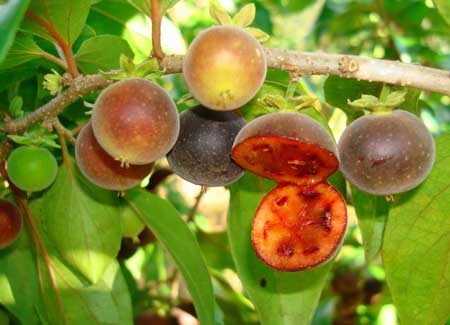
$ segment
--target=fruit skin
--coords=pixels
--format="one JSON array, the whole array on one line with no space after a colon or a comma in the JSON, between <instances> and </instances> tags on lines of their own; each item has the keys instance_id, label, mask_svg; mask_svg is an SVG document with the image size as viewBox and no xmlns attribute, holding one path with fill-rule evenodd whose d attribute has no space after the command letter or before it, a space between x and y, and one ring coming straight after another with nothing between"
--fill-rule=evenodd
<instances>
[{"instance_id":1,"label":"fruit skin","mask_svg":"<svg viewBox=\"0 0 450 325\"><path fill-rule=\"evenodd\" d=\"M190 93L204 106L214 110L225 111L237 109L252 99L261 87L265 79L267 68L266 57L263 48L254 37L241 28L226 26L215 26L205 30L196 37L189 47L183 63L183 75Z\"/></svg>"},{"instance_id":2,"label":"fruit skin","mask_svg":"<svg viewBox=\"0 0 450 325\"><path fill-rule=\"evenodd\" d=\"M327 183L323 182L312 186L301 186L294 184L280 184L269 192L262 200L256 212L253 222L251 235L253 247L258 257L266 264L272 268L282 271L298 271L312 268L324 264L334 257L343 241L347 226L347 211L345 201L336 189Z\"/></svg>"},{"instance_id":3,"label":"fruit skin","mask_svg":"<svg viewBox=\"0 0 450 325\"><path fill-rule=\"evenodd\" d=\"M144 229L145 225L131 206L126 203L122 203L120 206L120 217L122 228L122 236L125 237L136 239L143 229Z\"/></svg>"},{"instance_id":4,"label":"fruit skin","mask_svg":"<svg viewBox=\"0 0 450 325\"><path fill-rule=\"evenodd\" d=\"M404 192L416 187L425 179L431 170L435 159L435 146L433 138L419 118L408 112L400 109L384 115L367 115L356 120L347 127L339 140L338 149L340 161L340 168L345 177L349 182L363 191L376 195L389 195Z\"/></svg>"},{"instance_id":5,"label":"fruit skin","mask_svg":"<svg viewBox=\"0 0 450 325\"><path fill-rule=\"evenodd\" d=\"M0 250L12 244L18 237L22 228L23 221L19 210L14 204L7 200L0 199Z\"/></svg>"},{"instance_id":6,"label":"fruit skin","mask_svg":"<svg viewBox=\"0 0 450 325\"><path fill-rule=\"evenodd\" d=\"M231 183L239 179L243 174L243 170L231 160L231 149L235 136L245 124L244 120L236 114L232 112L220 112L208 110L202 106L198 106L180 113L180 135L174 147L167 156L169 164L175 173L181 177L194 184L210 186L223 186Z\"/></svg>"},{"instance_id":7,"label":"fruit skin","mask_svg":"<svg viewBox=\"0 0 450 325\"><path fill-rule=\"evenodd\" d=\"M339 163L336 156L336 145L332 137L326 129L318 122L306 115L296 113L278 112L261 116L248 123L237 135L233 145L232 157L243 168L263 177L272 179L278 182L289 182L301 185L309 185L324 181L329 176L337 170Z\"/></svg>"},{"instance_id":8,"label":"fruit skin","mask_svg":"<svg viewBox=\"0 0 450 325\"><path fill-rule=\"evenodd\" d=\"M111 156L123 162L131 164L148 164L166 155L176 141L179 131L179 118L175 104L169 95L159 86L148 80L140 78L132 78L117 82L102 91L95 103L92 115L92 125L96 139L104 150Z\"/></svg>"},{"instance_id":9,"label":"fruit skin","mask_svg":"<svg viewBox=\"0 0 450 325\"><path fill-rule=\"evenodd\" d=\"M7 162L8 175L13 184L22 190L33 192L43 190L51 185L54 181L56 177L58 168L57 162L55 158L49 150L43 148L35 147L21 146L13 151L10 155Z\"/></svg>"},{"instance_id":10,"label":"fruit skin","mask_svg":"<svg viewBox=\"0 0 450 325\"><path fill-rule=\"evenodd\" d=\"M78 167L84 176L92 183L105 189L111 190L122 191L136 186L152 171L153 163L142 165L129 165L128 167L122 166L120 161L116 160L107 154L100 146L96 140L90 122L83 127L78 136L75 147L75 155Z\"/></svg>"}]
</instances>

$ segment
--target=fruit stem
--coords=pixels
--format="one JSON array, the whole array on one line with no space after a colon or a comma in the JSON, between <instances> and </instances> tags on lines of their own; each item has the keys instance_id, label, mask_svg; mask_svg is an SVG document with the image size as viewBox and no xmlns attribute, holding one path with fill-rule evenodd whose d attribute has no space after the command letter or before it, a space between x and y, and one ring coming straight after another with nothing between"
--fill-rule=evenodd
<instances>
[{"instance_id":1,"label":"fruit stem","mask_svg":"<svg viewBox=\"0 0 450 325\"><path fill-rule=\"evenodd\" d=\"M202 188L198 194L195 199L195 202L189 213L187 217L187 222L189 222L193 221L196 213L198 209L198 207L203 196L206 192L203 187Z\"/></svg>"},{"instance_id":2,"label":"fruit stem","mask_svg":"<svg viewBox=\"0 0 450 325\"><path fill-rule=\"evenodd\" d=\"M161 47L161 30L162 16L160 8L160 0L151 0L151 9L152 31L152 51L151 56L155 57L160 61L165 57L164 53Z\"/></svg>"}]
</instances>

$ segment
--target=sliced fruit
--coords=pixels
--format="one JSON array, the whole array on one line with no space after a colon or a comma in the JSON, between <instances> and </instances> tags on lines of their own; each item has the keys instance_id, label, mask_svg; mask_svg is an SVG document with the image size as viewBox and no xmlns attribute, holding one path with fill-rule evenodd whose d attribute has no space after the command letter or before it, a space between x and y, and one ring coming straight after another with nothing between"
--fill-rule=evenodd
<instances>
[{"instance_id":1,"label":"sliced fruit","mask_svg":"<svg viewBox=\"0 0 450 325\"><path fill-rule=\"evenodd\" d=\"M270 267L283 271L297 271L307 269L325 263L333 257L343 240L347 224L347 213L345 201L339 193L330 185L324 182L313 186L300 186L293 184L280 184L268 193L263 199L258 208L253 222L251 236L254 249L259 258Z\"/></svg>"},{"instance_id":2,"label":"sliced fruit","mask_svg":"<svg viewBox=\"0 0 450 325\"><path fill-rule=\"evenodd\" d=\"M325 180L338 169L339 163L335 155L331 152L315 144L302 142L295 139L272 135L265 136L254 136L246 139L235 146L232 152L232 158L243 168L253 173L262 177L272 179L280 183L285 182L293 183L301 185L309 185L321 182Z\"/></svg>"}]
</instances>

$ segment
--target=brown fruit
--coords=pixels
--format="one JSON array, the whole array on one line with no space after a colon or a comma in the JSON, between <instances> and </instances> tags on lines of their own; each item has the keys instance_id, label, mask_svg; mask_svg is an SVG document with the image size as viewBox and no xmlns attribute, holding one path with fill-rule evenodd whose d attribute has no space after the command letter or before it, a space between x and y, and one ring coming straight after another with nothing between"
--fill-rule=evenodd
<instances>
[{"instance_id":1,"label":"brown fruit","mask_svg":"<svg viewBox=\"0 0 450 325\"><path fill-rule=\"evenodd\" d=\"M326 182L311 186L300 186L293 184L280 184L267 194L263 199L258 208L253 222L251 236L254 249L259 258L270 267L284 271L297 271L307 269L324 263L332 258L343 240L347 224L347 214L345 202L339 193Z\"/></svg>"},{"instance_id":2,"label":"brown fruit","mask_svg":"<svg viewBox=\"0 0 450 325\"><path fill-rule=\"evenodd\" d=\"M339 163L336 157L336 146L332 137L323 126L311 118L303 114L293 113L272 113L257 118L242 128L234 141L232 157L241 167L257 175L280 182L287 182L302 185L311 185L324 181L337 170Z\"/></svg>"},{"instance_id":3,"label":"brown fruit","mask_svg":"<svg viewBox=\"0 0 450 325\"><path fill-rule=\"evenodd\" d=\"M96 139L104 150L112 157L123 162L131 164L147 164L165 156L175 143L179 132L179 119L176 107L172 99L162 88L148 80L139 77L120 81L104 89L96 100L92 116L92 125Z\"/></svg>"},{"instance_id":4,"label":"brown fruit","mask_svg":"<svg viewBox=\"0 0 450 325\"><path fill-rule=\"evenodd\" d=\"M435 158L435 144L432 136L423 123L418 117L406 111L397 110L383 115L366 115L357 119L347 127L340 138L338 148L341 164L340 169L348 181L361 190L374 195L388 195L405 192L416 187L424 181L431 171Z\"/></svg>"},{"instance_id":5,"label":"brown fruit","mask_svg":"<svg viewBox=\"0 0 450 325\"><path fill-rule=\"evenodd\" d=\"M267 67L265 54L263 48L254 37L241 28L226 26L215 26L207 29L198 35L190 46L183 62L183 74L188 88L192 95L204 106L214 110L225 111L237 109L252 99L261 87L265 79Z\"/></svg>"},{"instance_id":6,"label":"brown fruit","mask_svg":"<svg viewBox=\"0 0 450 325\"><path fill-rule=\"evenodd\" d=\"M7 200L0 199L0 249L4 248L12 244L18 237L22 228L22 217L18 208L14 204Z\"/></svg>"},{"instance_id":7,"label":"brown fruit","mask_svg":"<svg viewBox=\"0 0 450 325\"><path fill-rule=\"evenodd\" d=\"M111 190L122 191L136 186L151 172L153 165L152 163L144 165L135 165L123 166L120 161L116 160L107 154L100 146L96 140L90 122L83 127L78 136L75 148L75 155L78 166L84 176L92 183L100 187Z\"/></svg>"}]
</instances>

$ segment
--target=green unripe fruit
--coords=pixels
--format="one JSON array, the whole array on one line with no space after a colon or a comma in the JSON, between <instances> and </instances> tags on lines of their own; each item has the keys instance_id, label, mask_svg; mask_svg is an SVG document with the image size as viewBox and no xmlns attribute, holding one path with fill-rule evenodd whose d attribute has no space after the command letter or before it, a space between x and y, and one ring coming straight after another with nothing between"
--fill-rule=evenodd
<instances>
[{"instance_id":1,"label":"green unripe fruit","mask_svg":"<svg viewBox=\"0 0 450 325\"><path fill-rule=\"evenodd\" d=\"M33 192L43 190L52 184L56 177L58 168L57 161L50 151L44 148L23 146L14 150L10 155L7 162L8 176L14 185L23 190Z\"/></svg>"},{"instance_id":2,"label":"green unripe fruit","mask_svg":"<svg viewBox=\"0 0 450 325\"><path fill-rule=\"evenodd\" d=\"M122 237L137 238L138 234L144 229L145 225L135 211L127 204L122 204L120 207L120 218L122 229Z\"/></svg>"}]
</instances>

